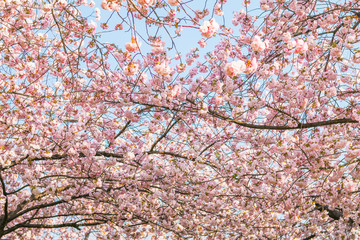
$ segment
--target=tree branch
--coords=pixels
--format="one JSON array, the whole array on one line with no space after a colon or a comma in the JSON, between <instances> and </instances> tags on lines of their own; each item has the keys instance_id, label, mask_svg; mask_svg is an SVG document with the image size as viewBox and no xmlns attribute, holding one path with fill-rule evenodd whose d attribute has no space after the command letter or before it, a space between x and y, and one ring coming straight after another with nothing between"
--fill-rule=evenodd
<instances>
[{"instance_id":1,"label":"tree branch","mask_svg":"<svg viewBox=\"0 0 360 240\"><path fill-rule=\"evenodd\" d=\"M98 222L82 223L70 222L72 223L54 224L31 224L21 223L14 226L5 231L4 235L5 235L14 231L20 228L46 228L50 229L55 228L59 228L70 227L78 229L76 230L81 230L80 227L89 226L94 226L102 224L103 224L107 221L101 220L95 220Z\"/></svg>"},{"instance_id":2,"label":"tree branch","mask_svg":"<svg viewBox=\"0 0 360 240\"><path fill-rule=\"evenodd\" d=\"M49 207L58 205L59 204L69 202L65 200L59 200L54 202L41 204L30 207L20 212L19 213L16 209L15 211L10 213L9 216L8 220L9 222L31 211L35 210ZM84 195L75 196L71 197L71 200L75 200L80 198L84 198L89 196L89 194L82 194Z\"/></svg>"},{"instance_id":3,"label":"tree branch","mask_svg":"<svg viewBox=\"0 0 360 240\"><path fill-rule=\"evenodd\" d=\"M168 133L175 125L179 120L180 119L175 119L175 121L170 125L168 127L164 133L155 141L151 147L149 152L152 152L156 146Z\"/></svg>"},{"instance_id":4,"label":"tree branch","mask_svg":"<svg viewBox=\"0 0 360 240\"><path fill-rule=\"evenodd\" d=\"M128 121L125 125L116 136L115 136L113 140L117 139L121 134L125 132L126 128L130 125L131 121Z\"/></svg>"},{"instance_id":5,"label":"tree branch","mask_svg":"<svg viewBox=\"0 0 360 240\"><path fill-rule=\"evenodd\" d=\"M315 205L315 209L320 211L324 211L324 210L328 212L328 216L333 219L335 220L339 220L343 215L343 213L342 209L337 209L331 210L328 205L323 205L316 203Z\"/></svg>"},{"instance_id":6,"label":"tree branch","mask_svg":"<svg viewBox=\"0 0 360 240\"><path fill-rule=\"evenodd\" d=\"M2 191L4 196L5 196L4 213L4 217L2 218L2 222L0 224L0 237L4 235L4 230L6 225L8 221L8 199L4 180L3 180L1 172L0 173L0 179ZM1 168L0 171L2 171Z\"/></svg>"},{"instance_id":7,"label":"tree branch","mask_svg":"<svg viewBox=\"0 0 360 240\"><path fill-rule=\"evenodd\" d=\"M209 113L215 117L222 119L226 121L231 122L243 127L256 129L277 130L291 130L302 129L313 128L322 126L326 126L338 124L351 123L359 123L358 121L348 118L337 119L322 121L310 123L303 123L305 124L300 123L296 126L292 127L288 126L281 126L263 125L251 124L238 121L220 114L213 111L209 111Z\"/></svg>"},{"instance_id":8,"label":"tree branch","mask_svg":"<svg viewBox=\"0 0 360 240\"><path fill-rule=\"evenodd\" d=\"M304 240L309 240L317 236L314 234L311 235L303 239Z\"/></svg>"}]
</instances>

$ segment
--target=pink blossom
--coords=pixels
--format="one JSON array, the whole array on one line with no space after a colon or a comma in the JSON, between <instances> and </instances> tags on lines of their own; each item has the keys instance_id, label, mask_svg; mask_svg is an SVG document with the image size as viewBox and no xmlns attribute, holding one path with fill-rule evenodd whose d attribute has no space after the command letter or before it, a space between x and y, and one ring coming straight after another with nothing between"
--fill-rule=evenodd
<instances>
[{"instance_id":1,"label":"pink blossom","mask_svg":"<svg viewBox=\"0 0 360 240\"><path fill-rule=\"evenodd\" d=\"M339 48L332 48L330 51L331 56L335 58L340 58L342 55L342 50Z\"/></svg>"},{"instance_id":2,"label":"pink blossom","mask_svg":"<svg viewBox=\"0 0 360 240\"><path fill-rule=\"evenodd\" d=\"M186 64L178 64L176 67L178 73L181 73L185 71L186 69Z\"/></svg>"},{"instance_id":3,"label":"pink blossom","mask_svg":"<svg viewBox=\"0 0 360 240\"><path fill-rule=\"evenodd\" d=\"M345 45L348 49L349 47L349 49L353 47L353 42L354 44L357 40L357 38L355 34L351 34L347 36L346 39L344 46Z\"/></svg>"},{"instance_id":4,"label":"pink blossom","mask_svg":"<svg viewBox=\"0 0 360 240\"><path fill-rule=\"evenodd\" d=\"M168 97L170 97L172 99L178 95L181 94L182 90L182 87L179 85L173 85L170 89L168 93Z\"/></svg>"},{"instance_id":5,"label":"pink blossom","mask_svg":"<svg viewBox=\"0 0 360 240\"><path fill-rule=\"evenodd\" d=\"M68 150L68 154L70 155L74 155L78 152L72 147Z\"/></svg>"},{"instance_id":6,"label":"pink blossom","mask_svg":"<svg viewBox=\"0 0 360 240\"><path fill-rule=\"evenodd\" d=\"M287 45L288 49L292 49L296 47L296 41L294 40L290 40L292 41L287 42Z\"/></svg>"},{"instance_id":7,"label":"pink blossom","mask_svg":"<svg viewBox=\"0 0 360 240\"><path fill-rule=\"evenodd\" d=\"M161 75L165 76L170 74L172 70L164 61L163 63L157 64L153 67L154 71Z\"/></svg>"},{"instance_id":8,"label":"pink blossom","mask_svg":"<svg viewBox=\"0 0 360 240\"><path fill-rule=\"evenodd\" d=\"M182 27L181 26L177 28L176 27L175 33L178 34L182 31Z\"/></svg>"},{"instance_id":9,"label":"pink blossom","mask_svg":"<svg viewBox=\"0 0 360 240\"><path fill-rule=\"evenodd\" d=\"M297 54L301 54L305 53L308 49L308 46L306 42L305 42L301 39L300 39L296 41L295 52Z\"/></svg>"},{"instance_id":10,"label":"pink blossom","mask_svg":"<svg viewBox=\"0 0 360 240\"><path fill-rule=\"evenodd\" d=\"M250 5L250 0L243 0L243 4L246 8L247 7Z\"/></svg>"},{"instance_id":11,"label":"pink blossom","mask_svg":"<svg viewBox=\"0 0 360 240\"><path fill-rule=\"evenodd\" d=\"M165 50L163 47L154 47L153 49L152 47L152 52L155 54L160 54L166 51Z\"/></svg>"},{"instance_id":12,"label":"pink blossom","mask_svg":"<svg viewBox=\"0 0 360 240\"><path fill-rule=\"evenodd\" d=\"M158 39L154 40L154 41L150 43L153 48L152 47L152 51L156 54L160 54L164 52L165 51L164 46L165 46L165 42L164 42L159 39Z\"/></svg>"},{"instance_id":13,"label":"pink blossom","mask_svg":"<svg viewBox=\"0 0 360 240\"><path fill-rule=\"evenodd\" d=\"M122 24L118 24L115 26L115 30L123 30L123 25Z\"/></svg>"},{"instance_id":14,"label":"pink blossom","mask_svg":"<svg viewBox=\"0 0 360 240\"><path fill-rule=\"evenodd\" d=\"M64 63L66 61L67 57L65 53L63 52L57 52L56 55L56 60L59 62Z\"/></svg>"},{"instance_id":15,"label":"pink blossom","mask_svg":"<svg viewBox=\"0 0 360 240\"><path fill-rule=\"evenodd\" d=\"M109 27L107 23L101 23L100 26L102 29L108 29L108 27Z\"/></svg>"},{"instance_id":16,"label":"pink blossom","mask_svg":"<svg viewBox=\"0 0 360 240\"><path fill-rule=\"evenodd\" d=\"M248 73L252 73L256 71L258 67L257 59L255 57L253 58L252 59L247 61L246 64L246 70L243 72Z\"/></svg>"},{"instance_id":17,"label":"pink blossom","mask_svg":"<svg viewBox=\"0 0 360 240\"><path fill-rule=\"evenodd\" d=\"M137 42L137 41L135 37L132 37L130 42L127 42L125 45L125 49L126 47L127 51L132 52L139 51L140 49L141 43Z\"/></svg>"},{"instance_id":18,"label":"pink blossom","mask_svg":"<svg viewBox=\"0 0 360 240\"><path fill-rule=\"evenodd\" d=\"M225 67L225 72L227 76L233 77L239 75L240 73L245 71L246 67L245 63L243 61L239 60L238 61L234 61L226 64Z\"/></svg>"},{"instance_id":19,"label":"pink blossom","mask_svg":"<svg viewBox=\"0 0 360 240\"><path fill-rule=\"evenodd\" d=\"M268 1L266 0L260 0L260 8L264 11L268 10L269 8Z\"/></svg>"},{"instance_id":20,"label":"pink blossom","mask_svg":"<svg viewBox=\"0 0 360 240\"><path fill-rule=\"evenodd\" d=\"M206 40L202 38L198 43L200 46L201 47L203 48L208 44L204 41Z\"/></svg>"},{"instance_id":21,"label":"pink blossom","mask_svg":"<svg viewBox=\"0 0 360 240\"><path fill-rule=\"evenodd\" d=\"M224 13L221 9L222 5L220 4L216 4L214 8L214 13L219 16L223 16Z\"/></svg>"},{"instance_id":22,"label":"pink blossom","mask_svg":"<svg viewBox=\"0 0 360 240\"><path fill-rule=\"evenodd\" d=\"M356 63L360 63L360 52L356 53L355 53L352 59L353 62Z\"/></svg>"},{"instance_id":23,"label":"pink blossom","mask_svg":"<svg viewBox=\"0 0 360 240\"><path fill-rule=\"evenodd\" d=\"M255 36L253 39L252 43L251 44L251 48L255 51L261 51L265 50L266 46L264 42L261 40L259 36Z\"/></svg>"},{"instance_id":24,"label":"pink blossom","mask_svg":"<svg viewBox=\"0 0 360 240\"><path fill-rule=\"evenodd\" d=\"M44 12L48 12L52 10L51 9L54 7L50 4L44 4L42 9Z\"/></svg>"},{"instance_id":25,"label":"pink blossom","mask_svg":"<svg viewBox=\"0 0 360 240\"><path fill-rule=\"evenodd\" d=\"M132 152L130 151L125 154L124 155L124 159L127 161L129 161L135 158L135 154ZM132 117L132 113L128 111L125 113L125 115L127 118L131 118Z\"/></svg>"},{"instance_id":26,"label":"pink blossom","mask_svg":"<svg viewBox=\"0 0 360 240\"><path fill-rule=\"evenodd\" d=\"M146 7L147 7L151 5L155 4L155 0L138 0L138 3L143 6Z\"/></svg>"},{"instance_id":27,"label":"pink blossom","mask_svg":"<svg viewBox=\"0 0 360 240\"><path fill-rule=\"evenodd\" d=\"M284 42L289 42L290 41L292 37L290 33L288 32L287 32L283 34L282 39Z\"/></svg>"},{"instance_id":28,"label":"pink blossom","mask_svg":"<svg viewBox=\"0 0 360 240\"><path fill-rule=\"evenodd\" d=\"M209 10L207 9L206 9L203 11L197 10L195 11L196 15L199 19L202 19L209 14Z\"/></svg>"},{"instance_id":29,"label":"pink blossom","mask_svg":"<svg viewBox=\"0 0 360 240\"><path fill-rule=\"evenodd\" d=\"M91 0L89 4L87 5L91 8L93 8L95 6L95 2L92 0Z\"/></svg>"},{"instance_id":30,"label":"pink blossom","mask_svg":"<svg viewBox=\"0 0 360 240\"><path fill-rule=\"evenodd\" d=\"M95 8L95 13L96 19L95 17L96 21L100 21L101 17L101 12L99 8ZM110 10L112 10L111 7Z\"/></svg>"},{"instance_id":31,"label":"pink blossom","mask_svg":"<svg viewBox=\"0 0 360 240\"><path fill-rule=\"evenodd\" d=\"M329 98L330 97L336 96L337 92L337 91L335 87L331 87L327 89L326 94Z\"/></svg>"},{"instance_id":32,"label":"pink blossom","mask_svg":"<svg viewBox=\"0 0 360 240\"><path fill-rule=\"evenodd\" d=\"M353 180L354 179L348 178L346 178L343 183L344 189L344 190L348 192L352 192L358 190L358 182Z\"/></svg>"},{"instance_id":33,"label":"pink blossom","mask_svg":"<svg viewBox=\"0 0 360 240\"><path fill-rule=\"evenodd\" d=\"M124 74L128 76L131 76L136 74L137 72L138 74L139 66L138 64L134 64L130 63L129 65L124 67Z\"/></svg>"},{"instance_id":34,"label":"pink blossom","mask_svg":"<svg viewBox=\"0 0 360 240\"><path fill-rule=\"evenodd\" d=\"M168 0L168 3L172 6L178 6L180 4L180 0Z\"/></svg>"},{"instance_id":35,"label":"pink blossom","mask_svg":"<svg viewBox=\"0 0 360 240\"><path fill-rule=\"evenodd\" d=\"M224 103L224 101L222 97L218 95L217 95L213 98L214 104L219 105L225 104Z\"/></svg>"},{"instance_id":36,"label":"pink blossom","mask_svg":"<svg viewBox=\"0 0 360 240\"><path fill-rule=\"evenodd\" d=\"M91 33L94 33L97 26L97 25L94 21L90 21L88 24L89 29Z\"/></svg>"},{"instance_id":37,"label":"pink blossom","mask_svg":"<svg viewBox=\"0 0 360 240\"><path fill-rule=\"evenodd\" d=\"M109 4L107 0L103 0L101 4L101 7L105 10L111 10Z\"/></svg>"},{"instance_id":38,"label":"pink blossom","mask_svg":"<svg viewBox=\"0 0 360 240\"><path fill-rule=\"evenodd\" d=\"M356 35L352 34L351 34L347 36L346 39L347 42L352 43L356 42L356 38L357 40Z\"/></svg>"},{"instance_id":39,"label":"pink blossom","mask_svg":"<svg viewBox=\"0 0 360 240\"><path fill-rule=\"evenodd\" d=\"M315 37L313 36L309 36L311 37L308 37L306 41L308 45L308 47L310 50L316 47Z\"/></svg>"},{"instance_id":40,"label":"pink blossom","mask_svg":"<svg viewBox=\"0 0 360 240\"><path fill-rule=\"evenodd\" d=\"M204 21L203 25L200 28L201 35L205 37L210 38L214 35L219 28L219 24L213 18L209 20L211 21Z\"/></svg>"}]
</instances>

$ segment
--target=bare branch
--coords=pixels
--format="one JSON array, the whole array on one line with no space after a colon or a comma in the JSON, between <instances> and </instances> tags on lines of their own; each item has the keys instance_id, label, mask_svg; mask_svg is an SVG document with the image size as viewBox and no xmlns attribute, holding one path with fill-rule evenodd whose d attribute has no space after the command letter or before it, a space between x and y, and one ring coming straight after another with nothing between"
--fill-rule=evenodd
<instances>
[{"instance_id":1,"label":"bare branch","mask_svg":"<svg viewBox=\"0 0 360 240\"><path fill-rule=\"evenodd\" d=\"M311 123L305 123L303 124L301 123L296 126L292 127L288 126L281 126L263 125L259 125L242 122L235 120L213 111L209 111L212 116L231 122L243 127L255 129L277 130L291 130L302 129L313 128L322 126L326 126L338 124L356 123L360 123L357 121L352 119L346 118L340 119L336 119L324 121L315 122Z\"/></svg>"}]
</instances>

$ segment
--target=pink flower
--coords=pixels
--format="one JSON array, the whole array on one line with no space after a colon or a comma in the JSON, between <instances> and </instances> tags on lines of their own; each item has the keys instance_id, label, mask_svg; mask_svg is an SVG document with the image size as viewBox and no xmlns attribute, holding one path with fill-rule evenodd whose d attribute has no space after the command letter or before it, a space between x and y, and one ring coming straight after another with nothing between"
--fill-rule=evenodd
<instances>
[{"instance_id":1,"label":"pink flower","mask_svg":"<svg viewBox=\"0 0 360 240\"><path fill-rule=\"evenodd\" d=\"M172 69L164 62L160 64L157 64L153 67L154 71L163 76L169 75L171 73Z\"/></svg>"},{"instance_id":2,"label":"pink flower","mask_svg":"<svg viewBox=\"0 0 360 240\"><path fill-rule=\"evenodd\" d=\"M180 4L180 0L168 0L168 3L172 6L178 6Z\"/></svg>"},{"instance_id":3,"label":"pink flower","mask_svg":"<svg viewBox=\"0 0 360 240\"><path fill-rule=\"evenodd\" d=\"M340 58L342 55L342 50L339 48L332 48L330 51L331 56L335 58Z\"/></svg>"},{"instance_id":4,"label":"pink flower","mask_svg":"<svg viewBox=\"0 0 360 240\"><path fill-rule=\"evenodd\" d=\"M353 62L356 63L360 63L360 52L356 53L355 53L352 59Z\"/></svg>"},{"instance_id":5,"label":"pink flower","mask_svg":"<svg viewBox=\"0 0 360 240\"><path fill-rule=\"evenodd\" d=\"M184 72L186 69L186 64L178 64L176 67L177 72L180 73Z\"/></svg>"},{"instance_id":6,"label":"pink flower","mask_svg":"<svg viewBox=\"0 0 360 240\"><path fill-rule=\"evenodd\" d=\"M94 33L97 26L97 24L93 21L91 20L88 24L89 29L89 33Z\"/></svg>"},{"instance_id":7,"label":"pink flower","mask_svg":"<svg viewBox=\"0 0 360 240\"><path fill-rule=\"evenodd\" d=\"M178 27L175 31L176 34L178 34L182 31L182 27L180 27L182 26Z\"/></svg>"},{"instance_id":8,"label":"pink flower","mask_svg":"<svg viewBox=\"0 0 360 240\"><path fill-rule=\"evenodd\" d=\"M308 36L306 43L307 41L308 47L310 50L316 47L315 37L314 36L310 36L309 38Z\"/></svg>"},{"instance_id":9,"label":"pink flower","mask_svg":"<svg viewBox=\"0 0 360 240\"><path fill-rule=\"evenodd\" d=\"M156 54L160 54L164 52L165 50L164 51L165 42L164 42L159 39L158 39L154 40L154 41L150 43L153 48L152 47L152 51Z\"/></svg>"},{"instance_id":10,"label":"pink flower","mask_svg":"<svg viewBox=\"0 0 360 240\"><path fill-rule=\"evenodd\" d=\"M196 10L195 12L196 16L200 19L202 19L208 15L209 13L208 9L203 10L205 11Z\"/></svg>"},{"instance_id":11,"label":"pink flower","mask_svg":"<svg viewBox=\"0 0 360 240\"><path fill-rule=\"evenodd\" d=\"M221 9L222 5L220 4L216 4L214 8L214 13L219 16L223 16L224 14L224 13Z\"/></svg>"},{"instance_id":12,"label":"pink flower","mask_svg":"<svg viewBox=\"0 0 360 240\"><path fill-rule=\"evenodd\" d=\"M296 41L295 52L297 54L301 54L305 53L308 49L308 46L306 42L305 42L301 39L300 39Z\"/></svg>"},{"instance_id":13,"label":"pink flower","mask_svg":"<svg viewBox=\"0 0 360 240\"><path fill-rule=\"evenodd\" d=\"M138 64L134 64L130 63L129 65L124 67L124 73L126 76L130 76L134 75L138 72L139 68L139 65Z\"/></svg>"},{"instance_id":14,"label":"pink flower","mask_svg":"<svg viewBox=\"0 0 360 240\"><path fill-rule=\"evenodd\" d=\"M337 92L336 88L334 87L330 87L330 89L329 87L325 93L326 93L326 94L329 98L335 96L336 96Z\"/></svg>"},{"instance_id":15,"label":"pink flower","mask_svg":"<svg viewBox=\"0 0 360 240\"><path fill-rule=\"evenodd\" d=\"M93 0L87 5L91 8L93 8L95 6L95 2Z\"/></svg>"},{"instance_id":16,"label":"pink flower","mask_svg":"<svg viewBox=\"0 0 360 240\"><path fill-rule=\"evenodd\" d=\"M138 3L143 6L146 7L147 7L151 5L155 4L155 0L138 0Z\"/></svg>"},{"instance_id":17,"label":"pink flower","mask_svg":"<svg viewBox=\"0 0 360 240\"><path fill-rule=\"evenodd\" d=\"M260 8L264 11L268 10L269 8L268 1L266 0L260 0Z\"/></svg>"},{"instance_id":18,"label":"pink flower","mask_svg":"<svg viewBox=\"0 0 360 240\"><path fill-rule=\"evenodd\" d=\"M115 30L123 30L123 25L122 24L118 24L115 26Z\"/></svg>"},{"instance_id":19,"label":"pink flower","mask_svg":"<svg viewBox=\"0 0 360 240\"><path fill-rule=\"evenodd\" d=\"M128 152L124 154L124 159L128 161L129 161L135 158L135 154L132 152ZM131 119L133 115L134 114L129 111L127 111L126 113L125 111L125 116L129 119Z\"/></svg>"},{"instance_id":20,"label":"pink flower","mask_svg":"<svg viewBox=\"0 0 360 240\"><path fill-rule=\"evenodd\" d=\"M109 27L107 23L101 23L100 26L102 29L108 29L108 27Z\"/></svg>"},{"instance_id":21,"label":"pink flower","mask_svg":"<svg viewBox=\"0 0 360 240\"><path fill-rule=\"evenodd\" d=\"M152 52L155 54L160 54L166 51L165 50L164 48L160 46L161 47L156 47L152 48Z\"/></svg>"},{"instance_id":22,"label":"pink flower","mask_svg":"<svg viewBox=\"0 0 360 240\"><path fill-rule=\"evenodd\" d=\"M52 5L48 4L44 4L42 9L44 12L48 12L51 11L52 7L53 9Z\"/></svg>"},{"instance_id":23,"label":"pink flower","mask_svg":"<svg viewBox=\"0 0 360 240\"><path fill-rule=\"evenodd\" d=\"M258 67L257 59L255 57L253 58L252 59L247 61L246 64L246 70L243 72L248 73L252 73L256 71Z\"/></svg>"},{"instance_id":24,"label":"pink flower","mask_svg":"<svg viewBox=\"0 0 360 240\"><path fill-rule=\"evenodd\" d=\"M126 47L127 51L132 52L139 51L140 49L141 43L138 43L136 39L137 38L132 37L130 42L127 42L125 45L125 49Z\"/></svg>"},{"instance_id":25,"label":"pink flower","mask_svg":"<svg viewBox=\"0 0 360 240\"><path fill-rule=\"evenodd\" d=\"M214 35L219 28L219 24L213 18L209 21L204 21L204 23L200 28L201 35L205 37L210 38Z\"/></svg>"},{"instance_id":26,"label":"pink flower","mask_svg":"<svg viewBox=\"0 0 360 240\"><path fill-rule=\"evenodd\" d=\"M348 192L352 192L357 190L358 189L358 185L357 182L352 179L348 178L346 178L343 183L344 190Z\"/></svg>"},{"instance_id":27,"label":"pink flower","mask_svg":"<svg viewBox=\"0 0 360 240\"><path fill-rule=\"evenodd\" d=\"M75 155L77 152L72 146L68 151L67 153L70 155Z\"/></svg>"},{"instance_id":28,"label":"pink flower","mask_svg":"<svg viewBox=\"0 0 360 240\"><path fill-rule=\"evenodd\" d=\"M245 71L246 67L245 63L243 61L239 60L240 61L234 61L226 64L225 67L225 72L227 76L233 77L239 75L240 73Z\"/></svg>"},{"instance_id":29,"label":"pink flower","mask_svg":"<svg viewBox=\"0 0 360 240\"><path fill-rule=\"evenodd\" d=\"M289 42L290 41L292 37L290 33L288 32L287 32L283 34L282 39L284 42Z\"/></svg>"},{"instance_id":30,"label":"pink flower","mask_svg":"<svg viewBox=\"0 0 360 240\"><path fill-rule=\"evenodd\" d=\"M261 40L259 36L255 36L251 44L251 48L255 51L261 51L265 50L266 46L265 43Z\"/></svg>"},{"instance_id":31,"label":"pink flower","mask_svg":"<svg viewBox=\"0 0 360 240\"><path fill-rule=\"evenodd\" d=\"M105 10L111 10L108 2L106 1L108 0L103 0L101 4L101 7Z\"/></svg>"},{"instance_id":32,"label":"pink flower","mask_svg":"<svg viewBox=\"0 0 360 240\"><path fill-rule=\"evenodd\" d=\"M204 41L206 40L202 38L198 43L200 46L201 47L203 48L208 44Z\"/></svg>"},{"instance_id":33,"label":"pink flower","mask_svg":"<svg viewBox=\"0 0 360 240\"><path fill-rule=\"evenodd\" d=\"M351 34L347 36L346 41L346 42L351 43L352 43L356 42L356 35L352 34Z\"/></svg>"},{"instance_id":34,"label":"pink flower","mask_svg":"<svg viewBox=\"0 0 360 240\"><path fill-rule=\"evenodd\" d=\"M222 105L224 102L223 98L221 96L217 95L213 98L214 104L218 105Z\"/></svg>"},{"instance_id":35,"label":"pink flower","mask_svg":"<svg viewBox=\"0 0 360 240\"><path fill-rule=\"evenodd\" d=\"M57 52L56 55L56 61L63 63L66 61L67 57L67 55L63 52Z\"/></svg>"},{"instance_id":36,"label":"pink flower","mask_svg":"<svg viewBox=\"0 0 360 240\"><path fill-rule=\"evenodd\" d=\"M181 94L182 90L181 86L179 85L174 85L170 88L172 89L168 92L168 97L173 98L180 94Z\"/></svg>"}]
</instances>

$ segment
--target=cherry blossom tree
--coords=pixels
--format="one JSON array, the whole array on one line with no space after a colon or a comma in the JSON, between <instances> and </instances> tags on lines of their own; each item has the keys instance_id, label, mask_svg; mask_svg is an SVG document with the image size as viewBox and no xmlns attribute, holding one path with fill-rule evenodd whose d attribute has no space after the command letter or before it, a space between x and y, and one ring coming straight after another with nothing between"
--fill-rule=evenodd
<instances>
[{"instance_id":1,"label":"cherry blossom tree","mask_svg":"<svg viewBox=\"0 0 360 240\"><path fill-rule=\"evenodd\" d=\"M360 105L359 48L360 0L291 0L231 1L223 0L201 1L169 0L105 0L96 3L83 0L0 0L0 190L0 239L305 239L359 239L360 207L359 185L360 173Z\"/></svg>"}]
</instances>

